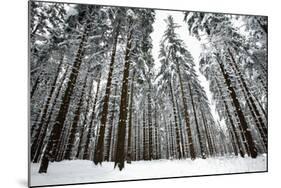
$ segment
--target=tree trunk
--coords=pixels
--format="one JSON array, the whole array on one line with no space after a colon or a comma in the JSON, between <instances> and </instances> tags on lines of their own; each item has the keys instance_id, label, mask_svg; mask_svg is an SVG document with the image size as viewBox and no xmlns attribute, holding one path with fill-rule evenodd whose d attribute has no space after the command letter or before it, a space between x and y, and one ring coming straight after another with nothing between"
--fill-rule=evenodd
<instances>
[{"instance_id":1,"label":"tree trunk","mask_svg":"<svg viewBox=\"0 0 281 188\"><path fill-rule=\"evenodd\" d=\"M185 153L186 149L184 144L183 129L182 127L183 127L182 123L181 112L179 107L178 100L179 99L175 98L176 107L178 116L178 121L180 132L181 146L182 158L186 158L186 151Z\"/></svg>"},{"instance_id":2,"label":"tree trunk","mask_svg":"<svg viewBox=\"0 0 281 188\"><path fill-rule=\"evenodd\" d=\"M54 160L55 157L53 151L57 148L62 129L65 121L69 106L70 106L70 99L72 95L74 87L76 83L78 75L85 49L84 48L86 42L88 37L88 34L89 26L86 27L84 31L82 37L76 57L74 64L73 62L73 67L66 88L66 90L62 98L62 103L59 110L57 117L53 126L49 140L40 164L39 173L46 173L50 161Z\"/></svg>"},{"instance_id":3,"label":"tree trunk","mask_svg":"<svg viewBox=\"0 0 281 188\"><path fill-rule=\"evenodd\" d=\"M187 133L188 139L188 143L190 155L190 156L193 161L196 157L194 146L194 144L192 138L192 134L191 132L190 121L187 106L187 100L184 91L183 83L180 68L178 63L177 61L177 66L179 78L181 91L183 103L184 111L184 115L186 126Z\"/></svg>"},{"instance_id":4,"label":"tree trunk","mask_svg":"<svg viewBox=\"0 0 281 188\"><path fill-rule=\"evenodd\" d=\"M198 122L197 117L196 110L194 104L193 98L193 94L192 92L190 83L188 82L189 91L191 100L192 107L195 121L196 129L196 131L198 136L200 151L202 159L206 159L206 155L203 147L203 144L201 135Z\"/></svg>"},{"instance_id":5,"label":"tree trunk","mask_svg":"<svg viewBox=\"0 0 281 188\"><path fill-rule=\"evenodd\" d=\"M113 104L110 120L108 126L109 126L108 129L108 137L107 142L108 148L107 146L106 156L105 160L108 161L110 160L110 155L112 140L112 138L113 140L112 135L114 124L115 112L116 104L116 100L114 97ZM114 94L115 98L117 95L117 85L115 85L115 89Z\"/></svg>"},{"instance_id":6,"label":"tree trunk","mask_svg":"<svg viewBox=\"0 0 281 188\"><path fill-rule=\"evenodd\" d=\"M95 149L94 158L94 163L96 164L100 163L101 164L103 160L104 140L105 128L106 126L108 113L109 101L111 93L112 74L113 74L115 58L117 45L119 33L119 27L117 24L117 28L115 32L113 31L114 32L113 43L112 53L111 58L111 62L109 67L109 71L107 81L106 89L104 98L103 103L102 114L100 122L101 123L100 126L98 137L97 145Z\"/></svg>"},{"instance_id":7,"label":"tree trunk","mask_svg":"<svg viewBox=\"0 0 281 188\"><path fill-rule=\"evenodd\" d=\"M239 152L241 156L242 157L244 158L245 153L244 155L242 144L241 145L239 137L238 135L232 118L231 115L230 111L225 98L221 90L221 87L217 79L215 77L215 82L218 88L219 92L219 94L222 98L226 112L228 120L229 120L232 131L230 132L233 132L235 140L236 140L238 146Z\"/></svg>"},{"instance_id":8,"label":"tree trunk","mask_svg":"<svg viewBox=\"0 0 281 188\"><path fill-rule=\"evenodd\" d=\"M121 94L121 99L120 108L119 113L120 111L119 117L117 143L117 147L115 159L115 167L118 166L121 171L124 167L125 154L125 147L126 127L127 116L128 108L127 110L128 90L128 79L129 77L130 59L131 46L132 42L131 40L132 34L132 30L131 30L127 39L127 42L125 56L125 63L124 68L122 85Z\"/></svg>"},{"instance_id":9,"label":"tree trunk","mask_svg":"<svg viewBox=\"0 0 281 188\"><path fill-rule=\"evenodd\" d=\"M170 79L169 84L170 92L172 105L174 118L175 127L176 135L176 145L177 155L180 160L182 157L181 147L180 134L180 130L178 125L178 121L177 117L176 108L174 96L172 84L171 80Z\"/></svg>"},{"instance_id":10,"label":"tree trunk","mask_svg":"<svg viewBox=\"0 0 281 188\"><path fill-rule=\"evenodd\" d=\"M143 115L143 160L144 160L148 159L145 157L147 156L146 153L146 147L147 149L146 144L146 117L145 108L145 104L144 102Z\"/></svg>"},{"instance_id":11,"label":"tree trunk","mask_svg":"<svg viewBox=\"0 0 281 188\"><path fill-rule=\"evenodd\" d=\"M42 73L39 73L41 74L37 77L35 82L32 88L30 95L30 99L32 99L35 92L39 83L40 83L40 78Z\"/></svg>"},{"instance_id":12,"label":"tree trunk","mask_svg":"<svg viewBox=\"0 0 281 188\"><path fill-rule=\"evenodd\" d=\"M133 120L132 116L133 110L133 103L134 87L134 83L135 71L134 69L132 76L131 86L130 97L129 119L128 126L128 136L127 153L127 162L130 163L131 163L131 158L132 148L131 144L132 130L132 126Z\"/></svg>"},{"instance_id":13,"label":"tree trunk","mask_svg":"<svg viewBox=\"0 0 281 188\"><path fill-rule=\"evenodd\" d=\"M64 158L70 160L71 160L71 157L72 151L75 146L74 144L75 144L76 133L78 132L78 126L80 118L81 113L81 109L83 105L83 101L85 92L85 89L87 84L88 72L87 74L84 81L84 85L82 89L81 96L79 101L78 106L74 114L75 114L72 125L70 128L70 134L68 140L66 149Z\"/></svg>"},{"instance_id":14,"label":"tree trunk","mask_svg":"<svg viewBox=\"0 0 281 188\"><path fill-rule=\"evenodd\" d=\"M60 65L58 65L55 78L51 86L51 88L48 96L47 97L45 105L43 108L42 115L40 121L41 122L37 125L38 129L36 132L35 136L34 134L35 139L31 147L31 159L33 159L36 151L39 146L38 144L40 141L40 139L42 139L47 135L41 133L47 132L44 130L47 129L48 125L45 124L46 120L46 118L49 106L56 87L59 76L63 63L64 56L63 53L59 64ZM38 78L35 84L37 84L38 79L39 80ZM42 137L44 137L43 138L39 138Z\"/></svg>"},{"instance_id":15,"label":"tree trunk","mask_svg":"<svg viewBox=\"0 0 281 188\"><path fill-rule=\"evenodd\" d=\"M262 137L262 138L267 150L267 129L260 113L255 103L251 93L249 90L249 89L246 84L246 82L240 71L233 55L229 48L228 47L228 52L231 58L231 60L230 64L232 67L235 73L238 74L239 77L242 83L242 85L245 90L247 96L245 96L246 100L249 100L249 104L250 110L255 119L256 118L257 118L258 122L257 126L260 133ZM255 116L256 114L256 117Z\"/></svg>"},{"instance_id":16,"label":"tree trunk","mask_svg":"<svg viewBox=\"0 0 281 188\"><path fill-rule=\"evenodd\" d=\"M148 103L147 107L148 107L147 115L148 117L148 135L149 133L148 140L149 140L148 143L149 150L148 151L148 159L151 160L153 159L153 142L152 138L153 134L152 117L152 106L151 91L152 87L151 89L151 84L149 81L148 85L149 83L149 90L147 95Z\"/></svg>"},{"instance_id":17,"label":"tree trunk","mask_svg":"<svg viewBox=\"0 0 281 188\"><path fill-rule=\"evenodd\" d=\"M165 130L166 144L166 159L169 159L170 155L171 157L170 150L170 131L169 126L166 121L165 115L163 115Z\"/></svg>"},{"instance_id":18,"label":"tree trunk","mask_svg":"<svg viewBox=\"0 0 281 188\"><path fill-rule=\"evenodd\" d=\"M37 148L34 157L32 158L32 162L37 163L39 162L40 156L42 152L44 146L44 142L48 129L48 128L50 125L51 118L53 113L54 113L55 103L56 105L61 89L62 91L63 84L66 78L68 70L68 68L67 68L62 77L55 96L54 99L55 99L51 106L50 113L47 118L47 119L42 126L46 126L42 131L42 136L39 136L40 139L38 141Z\"/></svg>"},{"instance_id":19,"label":"tree trunk","mask_svg":"<svg viewBox=\"0 0 281 188\"><path fill-rule=\"evenodd\" d=\"M203 124L206 134L207 141L208 145L209 151L210 156L213 156L214 152L213 145L212 141L210 137L211 136L208 128L207 125L206 119L202 109L202 108L201 106L200 110L202 117Z\"/></svg>"},{"instance_id":20,"label":"tree trunk","mask_svg":"<svg viewBox=\"0 0 281 188\"><path fill-rule=\"evenodd\" d=\"M98 81L96 91L93 107L92 115L88 130L88 132L85 143L84 148L85 146L83 156L84 161L85 159L89 159L89 147L91 138L94 136L93 133L93 123L95 115L95 110L96 106L99 93L100 84L101 78L101 71L98 76ZM81 143L82 145L82 141L81 139Z\"/></svg>"},{"instance_id":21,"label":"tree trunk","mask_svg":"<svg viewBox=\"0 0 281 188\"><path fill-rule=\"evenodd\" d=\"M154 121L155 121L154 124L154 135L155 145L154 143L155 147L155 157L153 158L158 159L159 159L159 144L158 140L159 142L158 137L159 136L158 129L157 115L157 111L156 104L155 104Z\"/></svg>"},{"instance_id":22,"label":"tree trunk","mask_svg":"<svg viewBox=\"0 0 281 188\"><path fill-rule=\"evenodd\" d=\"M231 85L231 81L228 74L225 71L224 66L222 62L221 63L218 56L217 59L217 60L222 73L229 91L230 91L230 95L236 111L239 119L239 122L240 124L248 144L250 152L250 154L252 158L256 158L257 156L257 150L249 127L247 124L246 120L241 108L238 98L234 89Z\"/></svg>"}]
</instances>

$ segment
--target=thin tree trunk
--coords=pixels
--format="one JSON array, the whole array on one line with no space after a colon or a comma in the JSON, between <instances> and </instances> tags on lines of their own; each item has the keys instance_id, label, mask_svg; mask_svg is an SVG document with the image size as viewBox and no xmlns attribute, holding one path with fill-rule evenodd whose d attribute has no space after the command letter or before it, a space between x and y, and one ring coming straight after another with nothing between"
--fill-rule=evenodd
<instances>
[{"instance_id":1,"label":"thin tree trunk","mask_svg":"<svg viewBox=\"0 0 281 188\"><path fill-rule=\"evenodd\" d=\"M89 91L88 96L86 110L83 122L82 123L80 126L79 135L78 146L76 154L76 159L80 158L79 157L83 146L82 146L85 130L85 129L87 126L88 115L90 107L90 102L92 98L91 94L92 88ZM101 73L99 73L98 77L98 81L97 86L98 86L99 86L100 78ZM98 91L98 87L97 88L95 95L97 95ZM93 86L93 82L91 86L91 87ZM95 97L94 100L95 102ZM94 108L93 111L94 113ZM91 120L92 122L92 117Z\"/></svg>"},{"instance_id":2,"label":"thin tree trunk","mask_svg":"<svg viewBox=\"0 0 281 188\"><path fill-rule=\"evenodd\" d=\"M32 88L30 95L30 99L32 99L34 94L36 90L38 85L40 82L41 75L43 73L40 73L40 75L37 77L35 82Z\"/></svg>"},{"instance_id":3,"label":"thin tree trunk","mask_svg":"<svg viewBox=\"0 0 281 188\"><path fill-rule=\"evenodd\" d=\"M119 28L118 23L116 31L112 31L114 32L113 43L112 53L111 58L111 62L109 67L109 71L107 81L106 89L103 102L102 114L100 122L101 123L100 126L98 137L97 145L95 149L94 158L94 163L96 164L100 163L101 164L103 160L104 140L105 129L107 121L108 111L109 105L109 101L111 93L112 74L113 74L115 58L117 46L118 39L119 33Z\"/></svg>"},{"instance_id":4,"label":"thin tree trunk","mask_svg":"<svg viewBox=\"0 0 281 188\"><path fill-rule=\"evenodd\" d=\"M228 74L225 71L224 66L222 62L221 63L218 56L217 60L222 73L229 91L230 91L230 95L236 111L239 119L239 122L240 124L248 144L250 152L250 154L252 158L256 158L257 156L257 151L251 132L247 123L244 115L242 111L242 109L238 100L238 97L234 89L231 85L231 81Z\"/></svg>"},{"instance_id":5,"label":"thin tree trunk","mask_svg":"<svg viewBox=\"0 0 281 188\"><path fill-rule=\"evenodd\" d=\"M41 162L39 169L39 173L46 173L48 168L49 162L49 161L53 161L55 157L53 152L55 151L58 145L59 138L63 127L70 104L70 99L72 95L74 87L76 83L80 67L82 63L82 59L84 55L85 50L84 47L88 37L88 34L89 26L86 27L84 31L82 37L76 57L70 76L68 83L66 87L66 90L62 98L63 103L61 104L57 117L53 126L49 140L43 156Z\"/></svg>"},{"instance_id":6,"label":"thin tree trunk","mask_svg":"<svg viewBox=\"0 0 281 188\"><path fill-rule=\"evenodd\" d=\"M47 97L45 106L43 108L42 115L40 121L41 122L37 125L38 129L36 132L35 136L34 134L35 139L33 143L32 142L31 151L31 159L33 159L36 151L39 146L38 143L40 142L39 140L44 138L46 135L41 133L46 131L44 130L48 128L46 127L49 126L45 124L46 120L46 118L49 106L57 84L58 78L59 80L59 76L63 63L64 56L63 53L59 64L57 69L55 78L51 86L51 88L48 96ZM43 137L43 138L39 138L39 137Z\"/></svg>"},{"instance_id":7,"label":"thin tree trunk","mask_svg":"<svg viewBox=\"0 0 281 188\"><path fill-rule=\"evenodd\" d=\"M90 154L89 149L90 141L93 136L94 136L93 133L93 123L95 115L95 110L96 106L99 93L100 84L101 78L101 71L98 76L98 81L96 91L93 107L92 115L91 120L89 126L87 135L84 147L85 147L84 150L83 157L84 161L85 159L89 159ZM81 143L82 145L82 141L81 139Z\"/></svg>"},{"instance_id":8,"label":"thin tree trunk","mask_svg":"<svg viewBox=\"0 0 281 188\"><path fill-rule=\"evenodd\" d=\"M148 140L149 140L148 143L149 150L148 151L148 158L149 160L153 159L153 140L152 135L153 137L152 133L153 129L152 122L152 107L151 90L151 84L149 81L148 85L149 83L149 90L147 95L148 101L148 106L147 104L148 109L147 113L148 119L148 135L149 133Z\"/></svg>"},{"instance_id":9,"label":"thin tree trunk","mask_svg":"<svg viewBox=\"0 0 281 188\"><path fill-rule=\"evenodd\" d=\"M70 133L67 144L64 158L70 160L71 158L72 151L75 146L74 144L75 144L76 133L78 132L77 128L79 123L81 113L81 109L83 105L83 101L85 92L85 90L87 83L88 74L87 74L84 81L84 85L82 89L81 96L79 101L78 106L74 114L75 114L72 125L70 128Z\"/></svg>"},{"instance_id":10,"label":"thin tree trunk","mask_svg":"<svg viewBox=\"0 0 281 188\"><path fill-rule=\"evenodd\" d=\"M181 112L179 107L178 100L179 99L175 98L176 107L178 116L178 122L180 131L181 147L182 158L183 158L187 157L185 156L186 152L185 151L186 149L184 145L183 131L182 127L183 127L182 125Z\"/></svg>"},{"instance_id":11,"label":"thin tree trunk","mask_svg":"<svg viewBox=\"0 0 281 188\"><path fill-rule=\"evenodd\" d=\"M159 150L158 135L159 137L158 129L157 114L157 109L155 104L154 120L155 121L154 124L154 132L155 148L155 159L159 159Z\"/></svg>"},{"instance_id":12,"label":"thin tree trunk","mask_svg":"<svg viewBox=\"0 0 281 188\"><path fill-rule=\"evenodd\" d=\"M117 96L117 85L115 85L114 97L112 110L110 120L108 126L109 126L108 129L108 138L107 142L108 148L107 146L106 156L105 160L108 161L110 160L110 155L112 140L113 139L112 136L113 128L114 124L115 112L116 105L116 101L115 97Z\"/></svg>"},{"instance_id":13,"label":"thin tree trunk","mask_svg":"<svg viewBox=\"0 0 281 188\"><path fill-rule=\"evenodd\" d=\"M243 157L244 159L244 155L245 155L243 151L242 143L240 143L240 140L238 135L232 118L231 115L230 111L225 98L221 90L221 87L217 79L215 77L215 82L218 88L219 92L219 94L222 98L226 112L228 120L229 120L232 131L234 135L234 137L238 145L239 152L242 158Z\"/></svg>"},{"instance_id":14,"label":"thin tree trunk","mask_svg":"<svg viewBox=\"0 0 281 188\"><path fill-rule=\"evenodd\" d=\"M131 144L132 130L133 117L132 119L133 106L133 102L134 88L134 83L135 71L134 69L132 76L131 86L130 97L129 117L128 128L128 136L127 153L127 163L131 163L132 148Z\"/></svg>"},{"instance_id":15,"label":"thin tree trunk","mask_svg":"<svg viewBox=\"0 0 281 188\"><path fill-rule=\"evenodd\" d=\"M196 109L195 108L193 98L193 94L192 92L190 83L188 82L189 91L191 100L192 107L195 121L196 129L196 131L198 136L200 151L202 159L206 159L206 155L203 147L203 144L201 135L198 122L197 117Z\"/></svg>"},{"instance_id":16,"label":"thin tree trunk","mask_svg":"<svg viewBox=\"0 0 281 188\"><path fill-rule=\"evenodd\" d=\"M120 111L119 117L118 130L117 143L117 147L115 161L115 167L118 166L121 171L124 167L125 153L125 147L126 127L127 116L128 108L127 110L128 90L128 82L130 63L130 55L132 42L131 40L132 34L132 30L131 30L127 39L127 42L125 56L125 63L124 68L122 85L121 94L121 99L120 108L119 113Z\"/></svg>"},{"instance_id":17,"label":"thin tree trunk","mask_svg":"<svg viewBox=\"0 0 281 188\"><path fill-rule=\"evenodd\" d=\"M180 137L180 130L178 125L178 121L176 112L176 108L174 96L172 84L170 79L169 84L170 92L173 111L174 119L175 126L176 130L175 129L176 133L176 148L179 160L180 159L182 158L181 148Z\"/></svg>"},{"instance_id":18,"label":"thin tree trunk","mask_svg":"<svg viewBox=\"0 0 281 188\"><path fill-rule=\"evenodd\" d=\"M194 146L194 142L193 144L191 129L189 116L187 106L187 100L184 91L183 83L180 68L178 63L177 61L177 66L179 78L181 91L183 104L184 110L184 114L186 126L188 141L189 150L191 159L194 160L196 157Z\"/></svg>"},{"instance_id":19,"label":"thin tree trunk","mask_svg":"<svg viewBox=\"0 0 281 188\"><path fill-rule=\"evenodd\" d=\"M40 139L38 141L38 146L35 153L34 157L32 158L32 162L37 163L39 162L40 156L44 146L44 141L46 138L45 139L46 133L47 135L48 128L50 125L51 118L53 113L54 113L55 104L57 103L57 100L59 96L61 89L62 91L63 84L66 78L68 70L68 68L67 68L62 77L55 96L54 99L55 99L53 103L52 104L50 111L50 114L49 114L47 119L45 123L43 125L47 127L43 129L42 135L45 135L45 136L40 136Z\"/></svg>"},{"instance_id":20,"label":"thin tree trunk","mask_svg":"<svg viewBox=\"0 0 281 188\"><path fill-rule=\"evenodd\" d=\"M202 110L202 108L200 108L200 111L202 116L203 124L206 134L207 142L209 147L207 148L209 148L209 152L210 156L213 156L214 152L213 145L212 141L210 137L211 136L208 128L207 125L206 119L204 114Z\"/></svg>"},{"instance_id":21,"label":"thin tree trunk","mask_svg":"<svg viewBox=\"0 0 281 188\"><path fill-rule=\"evenodd\" d=\"M267 150L267 129L260 113L255 103L251 93L248 88L246 84L246 82L240 71L233 55L229 48L228 47L228 52L231 58L231 60L230 64L232 67L235 73L238 74L239 78L240 78L242 85L245 90L246 94L245 98L247 99L245 100L249 100L249 104L250 110L255 119L256 117L258 122L257 126L260 133L262 137L262 138Z\"/></svg>"},{"instance_id":22,"label":"thin tree trunk","mask_svg":"<svg viewBox=\"0 0 281 188\"><path fill-rule=\"evenodd\" d=\"M171 157L170 150L170 137L169 135L170 131L168 125L166 121L165 115L163 115L165 130L166 142L166 159L169 159L170 155Z\"/></svg>"},{"instance_id":23,"label":"thin tree trunk","mask_svg":"<svg viewBox=\"0 0 281 188\"><path fill-rule=\"evenodd\" d=\"M145 105L144 103L143 114L143 160L144 160L148 159L145 157L147 156L146 153L146 147L147 149L146 144L146 116L145 109Z\"/></svg>"}]
</instances>

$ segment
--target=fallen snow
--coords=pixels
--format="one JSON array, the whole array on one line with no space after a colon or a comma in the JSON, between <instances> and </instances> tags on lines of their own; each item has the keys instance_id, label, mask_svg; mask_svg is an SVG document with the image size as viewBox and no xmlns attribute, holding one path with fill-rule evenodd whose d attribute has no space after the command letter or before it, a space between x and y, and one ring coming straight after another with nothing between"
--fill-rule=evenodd
<instances>
[{"instance_id":1,"label":"fallen snow","mask_svg":"<svg viewBox=\"0 0 281 188\"><path fill-rule=\"evenodd\" d=\"M98 165L94 165L92 161L82 160L75 160L50 163L47 174L39 174L38 172L39 164L31 164L31 186L42 185L67 184L80 183L113 181L124 180L143 179L169 177L203 175L213 174L236 173L262 171L266 171L267 167L267 155L262 155L254 159L248 157L244 158L236 157L221 157L205 159L197 159L193 161L189 159L179 160L168 160L146 161L141 161L133 162L130 164L125 164L125 168L120 172L118 168L114 169L114 162L103 162L102 166Z\"/></svg>"}]
</instances>

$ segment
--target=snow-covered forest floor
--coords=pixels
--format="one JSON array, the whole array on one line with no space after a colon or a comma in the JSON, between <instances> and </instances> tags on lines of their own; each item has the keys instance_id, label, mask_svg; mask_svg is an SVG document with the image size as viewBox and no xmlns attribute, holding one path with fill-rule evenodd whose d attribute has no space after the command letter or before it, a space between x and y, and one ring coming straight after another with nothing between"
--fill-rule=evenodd
<instances>
[{"instance_id":1,"label":"snow-covered forest floor","mask_svg":"<svg viewBox=\"0 0 281 188\"><path fill-rule=\"evenodd\" d=\"M181 160L168 160L146 161L137 161L125 165L125 169L119 172L118 168L114 169L114 162L103 162L102 166L98 165L96 166L92 161L86 160L75 160L50 163L47 174L39 174L38 172L39 164L31 164L31 174L32 178L31 183L32 186L40 185L67 184L77 183L98 182L111 181L126 180L141 179L158 178L184 176L190 176L214 174L234 173L266 171L267 167L267 155L261 155L254 159L247 157L243 158L239 157L223 157L209 158L204 160L202 159L197 159L193 161L189 159Z\"/></svg>"}]
</instances>

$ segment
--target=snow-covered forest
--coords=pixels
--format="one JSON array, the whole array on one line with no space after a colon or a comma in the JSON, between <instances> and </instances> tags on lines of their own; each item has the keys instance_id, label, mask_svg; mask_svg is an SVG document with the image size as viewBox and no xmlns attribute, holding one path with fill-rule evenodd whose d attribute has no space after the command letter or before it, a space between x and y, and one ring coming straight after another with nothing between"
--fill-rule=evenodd
<instances>
[{"instance_id":1,"label":"snow-covered forest","mask_svg":"<svg viewBox=\"0 0 281 188\"><path fill-rule=\"evenodd\" d=\"M95 178L86 178L88 182L117 180L119 172L123 179L140 179L151 170L150 166L159 164L161 171L165 171L165 164L172 161L177 169L180 163L182 168L187 169L205 168L203 172L182 173L169 175L174 176L260 171L266 171L267 134L267 17L213 13L173 11L135 8L57 3L35 2L31 1L30 7L30 157L32 178L39 178L38 185L48 181L48 177L59 178L60 174L52 175L55 171L55 165L59 169L77 170L80 164L85 167L78 170L83 178L83 169L92 171ZM133 172L134 166L144 172L141 176L125 176L126 170ZM198 43L197 54L193 54L195 47L183 37L183 32ZM103 168L110 169L112 175L109 179L97 178L100 172L106 174ZM173 172L173 163L169 163L166 170ZM67 178L53 183L68 183ZM218 171L213 171L216 165L221 165ZM78 183L85 180L80 179L72 182ZM159 18L159 14L167 16ZM207 166L204 160L209 161ZM161 177L166 175L160 172ZM155 175L148 178L159 177Z\"/></svg>"}]
</instances>

